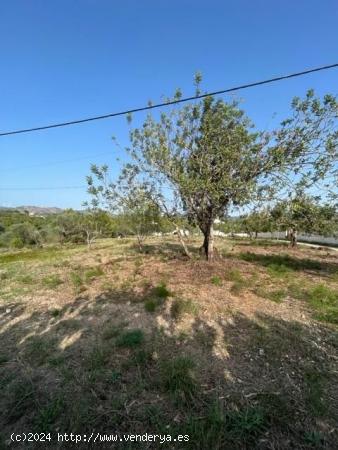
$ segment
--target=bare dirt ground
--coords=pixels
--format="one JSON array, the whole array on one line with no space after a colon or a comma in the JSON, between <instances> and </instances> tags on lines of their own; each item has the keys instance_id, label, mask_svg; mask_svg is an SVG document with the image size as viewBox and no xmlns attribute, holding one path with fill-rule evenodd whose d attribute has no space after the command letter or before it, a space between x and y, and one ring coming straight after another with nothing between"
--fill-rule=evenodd
<instances>
[{"instance_id":1,"label":"bare dirt ground","mask_svg":"<svg viewBox=\"0 0 338 450\"><path fill-rule=\"evenodd\" d=\"M83 247L41 249L0 254L0 415L1 431L0 448L60 448L55 440L44 445L33 443L11 443L10 434L23 432L50 433L53 437L57 431L80 433L154 433L190 435L187 442L122 444L115 448L239 449L280 449L337 448L338 389L337 364L338 328L338 255L330 249L305 247L291 249L281 243L241 240L220 240L217 244L222 258L210 264L198 258L198 240L193 239L188 243L195 258L187 261L175 240L152 239L148 241L142 253L137 252L133 239L101 240L90 252ZM98 448L112 448L112 444L101 443ZM90 444L82 442L80 448L92 448Z\"/></svg>"}]
</instances>

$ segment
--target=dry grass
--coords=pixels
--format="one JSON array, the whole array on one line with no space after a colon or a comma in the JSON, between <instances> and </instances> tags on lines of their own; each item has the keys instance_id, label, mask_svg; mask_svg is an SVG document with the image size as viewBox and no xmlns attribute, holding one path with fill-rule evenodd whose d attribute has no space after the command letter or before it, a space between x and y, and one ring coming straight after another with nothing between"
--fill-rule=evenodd
<instances>
[{"instance_id":1,"label":"dry grass","mask_svg":"<svg viewBox=\"0 0 338 450\"><path fill-rule=\"evenodd\" d=\"M196 258L187 262L175 240L163 242L153 239L148 242L143 255L138 253L132 240L101 240L90 252L82 247L2 254L0 262L0 385L2 392L0 399L0 446L6 442L12 432L26 430L41 432L56 431L85 433L94 430L110 433L112 428L127 432L189 434L191 440L181 448L193 449L254 448L334 448L337 441L335 426L338 417L337 378L337 253L304 247L289 249L283 245L257 244L246 241L219 241L219 249L226 257L211 264ZM193 239L189 243L193 254L197 255L198 241Z\"/></svg>"}]
</instances>

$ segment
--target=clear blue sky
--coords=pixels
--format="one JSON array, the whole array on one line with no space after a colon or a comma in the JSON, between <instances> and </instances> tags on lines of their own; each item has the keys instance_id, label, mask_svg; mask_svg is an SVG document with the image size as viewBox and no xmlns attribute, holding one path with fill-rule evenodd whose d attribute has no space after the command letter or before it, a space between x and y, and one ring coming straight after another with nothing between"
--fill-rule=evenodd
<instances>
[{"instance_id":1,"label":"clear blue sky","mask_svg":"<svg viewBox=\"0 0 338 450\"><path fill-rule=\"evenodd\" d=\"M214 1L184 0L100 1L96 0L20 1L0 2L0 130L5 131L106 113L144 104L150 99L160 101L162 95L171 94L176 87L181 87L186 95L193 94L192 79L195 71L200 70L204 77L203 88L210 91L338 61L338 5L336 0L287 0L281 1L253 0ZM112 164L115 174L117 170L115 159L119 152L110 138L114 134L122 146L128 143L128 130L124 117L103 121L37 133L0 138L0 188L71 186L84 185L90 162ZM338 69L241 92L243 106L259 128L269 127L287 115L291 98L296 95L302 96L311 86L320 94L328 92L337 93ZM0 205L14 206L28 204L79 208L86 195L85 189L74 190L36 191L0 190ZM136 123L144 117L138 114Z\"/></svg>"}]
</instances>

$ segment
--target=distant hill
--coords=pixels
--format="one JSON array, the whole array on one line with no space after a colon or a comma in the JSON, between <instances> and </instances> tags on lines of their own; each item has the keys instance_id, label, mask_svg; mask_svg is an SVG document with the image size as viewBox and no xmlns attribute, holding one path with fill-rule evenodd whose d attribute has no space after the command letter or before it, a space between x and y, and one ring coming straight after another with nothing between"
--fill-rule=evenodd
<instances>
[{"instance_id":1,"label":"distant hill","mask_svg":"<svg viewBox=\"0 0 338 450\"><path fill-rule=\"evenodd\" d=\"M63 209L56 207L41 207L37 206L23 205L25 206L12 207L14 208L0 206L0 211L17 211L23 213L27 213L32 216L45 216L51 214L63 213Z\"/></svg>"}]
</instances>

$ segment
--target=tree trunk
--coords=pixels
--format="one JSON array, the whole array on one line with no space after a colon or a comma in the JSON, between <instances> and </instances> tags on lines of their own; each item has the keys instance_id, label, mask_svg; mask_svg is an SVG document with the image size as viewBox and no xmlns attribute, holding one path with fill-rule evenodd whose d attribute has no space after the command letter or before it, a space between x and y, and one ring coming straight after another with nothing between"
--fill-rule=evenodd
<instances>
[{"instance_id":1,"label":"tree trunk","mask_svg":"<svg viewBox=\"0 0 338 450\"><path fill-rule=\"evenodd\" d=\"M293 228L292 227L289 231L289 235L290 243L291 247L295 247L297 243L296 230Z\"/></svg>"},{"instance_id":2,"label":"tree trunk","mask_svg":"<svg viewBox=\"0 0 338 450\"><path fill-rule=\"evenodd\" d=\"M177 227L176 229L178 238L183 248L185 255L190 259L191 259L191 255L187 247L186 246L185 242L182 236L179 228Z\"/></svg>"},{"instance_id":3,"label":"tree trunk","mask_svg":"<svg viewBox=\"0 0 338 450\"><path fill-rule=\"evenodd\" d=\"M204 236L204 240L203 244L201 248L202 252L208 261L212 261L214 258L214 240L213 223L209 223L205 228L206 229L202 230Z\"/></svg>"},{"instance_id":4,"label":"tree trunk","mask_svg":"<svg viewBox=\"0 0 338 450\"><path fill-rule=\"evenodd\" d=\"M142 242L143 241L142 237L138 234L137 235L137 239L140 253L142 253L143 249Z\"/></svg>"}]
</instances>

